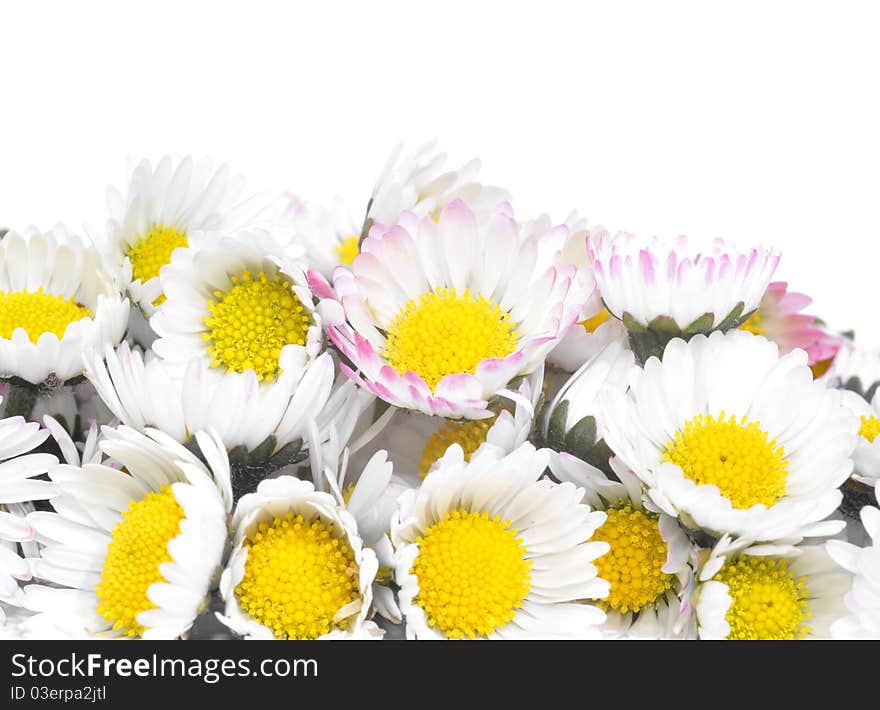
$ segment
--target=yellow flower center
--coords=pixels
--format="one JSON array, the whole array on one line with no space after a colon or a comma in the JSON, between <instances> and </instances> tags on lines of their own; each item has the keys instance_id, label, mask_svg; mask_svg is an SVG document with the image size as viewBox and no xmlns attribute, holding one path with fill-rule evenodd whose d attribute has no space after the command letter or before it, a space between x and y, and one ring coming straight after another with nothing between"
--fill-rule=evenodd
<instances>
[{"instance_id":1,"label":"yellow flower center","mask_svg":"<svg viewBox=\"0 0 880 710\"><path fill-rule=\"evenodd\" d=\"M340 263L347 266L352 264L359 251L360 236L349 236L342 240L340 244L333 247L334 252L338 255Z\"/></svg>"},{"instance_id":2,"label":"yellow flower center","mask_svg":"<svg viewBox=\"0 0 880 710\"><path fill-rule=\"evenodd\" d=\"M735 640L793 640L803 638L812 630L806 623L812 616L807 599L808 593L804 578L796 578L789 570L785 560L756 557L743 557L735 561L728 562L713 579L726 583L732 600L726 618L731 630L727 638Z\"/></svg>"},{"instance_id":3,"label":"yellow flower center","mask_svg":"<svg viewBox=\"0 0 880 710\"><path fill-rule=\"evenodd\" d=\"M239 372L254 370L260 381L274 379L280 371L279 358L282 348L289 344L304 345L311 320L309 314L291 288L291 284L277 274L270 279L261 271L255 278L248 270L239 277L231 277L233 287L226 292L214 291L215 300L208 302L209 315L203 321L208 329L201 337L208 343L208 354L213 358L212 367L224 366L228 370Z\"/></svg>"},{"instance_id":4,"label":"yellow flower center","mask_svg":"<svg viewBox=\"0 0 880 710\"><path fill-rule=\"evenodd\" d=\"M121 521L113 529L96 594L98 601L97 611L106 620L112 622L114 630L123 630L129 637L141 636L146 629L135 618L142 612L156 608L146 595L148 590L153 584L167 581L158 568L163 563L173 561L168 549L168 543L178 535L184 512L176 500L170 486L163 486L160 492L149 492L142 500L131 502Z\"/></svg>"},{"instance_id":5,"label":"yellow flower center","mask_svg":"<svg viewBox=\"0 0 880 710\"><path fill-rule=\"evenodd\" d=\"M499 517L490 518L488 513L458 509L446 513L443 519L429 527L418 540L419 552L411 570L418 580L419 591L415 599L424 611L430 626L439 628L448 638L473 638L487 635L511 621L529 591L531 562L523 558L527 549L507 521L501 521Z\"/></svg>"},{"instance_id":6,"label":"yellow flower center","mask_svg":"<svg viewBox=\"0 0 880 710\"><path fill-rule=\"evenodd\" d=\"M283 518L275 518L271 524L259 523L258 530L245 544L248 551L244 577L235 591L241 607L257 621L272 630L276 637L283 639L311 640L344 626L347 619L359 611L359 572L353 552L346 539L335 534L332 526L316 518L309 522L300 515L289 513Z\"/></svg>"},{"instance_id":7,"label":"yellow flower center","mask_svg":"<svg viewBox=\"0 0 880 710\"><path fill-rule=\"evenodd\" d=\"M872 416L861 416L861 425L859 431L859 435L872 443L877 435L880 431L880 418Z\"/></svg>"},{"instance_id":8,"label":"yellow flower center","mask_svg":"<svg viewBox=\"0 0 880 710\"><path fill-rule=\"evenodd\" d=\"M761 317L760 310L756 310L746 321L739 326L739 329L758 335L764 336L766 332L764 328L761 324Z\"/></svg>"},{"instance_id":9,"label":"yellow flower center","mask_svg":"<svg viewBox=\"0 0 880 710\"><path fill-rule=\"evenodd\" d=\"M672 587L674 577L661 570L667 559L667 546L660 534L657 518L626 504L622 508L607 509L608 520L594 533L592 540L606 541L610 546L610 551L595 561L599 576L610 583L610 592L607 598L598 602L599 606L622 613L637 612L643 607L656 601Z\"/></svg>"},{"instance_id":10,"label":"yellow flower center","mask_svg":"<svg viewBox=\"0 0 880 710\"><path fill-rule=\"evenodd\" d=\"M686 423L683 429L676 433L675 440L668 443L664 455L664 459L681 467L685 476L699 485L715 485L720 489L721 495L729 499L735 508L744 509L760 503L771 507L785 494L787 478L787 463L784 457L784 448L768 438L758 422L747 422L744 415L739 421L732 416L725 418L723 411L718 419L711 415L698 415Z\"/></svg>"},{"instance_id":11,"label":"yellow flower center","mask_svg":"<svg viewBox=\"0 0 880 710\"><path fill-rule=\"evenodd\" d=\"M131 263L133 279L145 283L151 279L159 276L160 269L171 262L171 253L176 249L188 247L188 239L185 232L174 227L157 224L151 228L143 238L133 247L128 251L128 257ZM153 305L159 305L166 300L163 293L154 301Z\"/></svg>"},{"instance_id":12,"label":"yellow flower center","mask_svg":"<svg viewBox=\"0 0 880 710\"><path fill-rule=\"evenodd\" d=\"M484 419L460 422L453 420L448 420L434 433L430 437L423 451L419 469L420 476L424 478L428 473L432 465L444 455L450 445L459 444L463 450L465 460L469 461L473 453L485 442L489 430L495 422L495 417Z\"/></svg>"},{"instance_id":13,"label":"yellow flower center","mask_svg":"<svg viewBox=\"0 0 880 710\"><path fill-rule=\"evenodd\" d=\"M43 332L50 332L61 338L69 324L92 315L92 311L76 303L73 298L65 299L59 295L45 294L41 286L36 292L0 292L0 337L10 339L17 328L23 328L32 342L36 343Z\"/></svg>"},{"instance_id":14,"label":"yellow flower center","mask_svg":"<svg viewBox=\"0 0 880 710\"><path fill-rule=\"evenodd\" d=\"M604 307L599 313L590 318L579 322L579 323L587 332L591 333L595 332L598 328L610 318L610 312Z\"/></svg>"},{"instance_id":15,"label":"yellow flower center","mask_svg":"<svg viewBox=\"0 0 880 710\"><path fill-rule=\"evenodd\" d=\"M444 376L455 373L475 373L478 363L489 358L503 358L511 354L516 347L517 333L508 313L502 313L499 306L482 296L473 297L467 289L463 295L458 295L455 289L439 288L421 296L418 301L412 300L397 314L388 331L386 345L383 355L398 374L414 371L433 389Z\"/></svg>"}]
</instances>

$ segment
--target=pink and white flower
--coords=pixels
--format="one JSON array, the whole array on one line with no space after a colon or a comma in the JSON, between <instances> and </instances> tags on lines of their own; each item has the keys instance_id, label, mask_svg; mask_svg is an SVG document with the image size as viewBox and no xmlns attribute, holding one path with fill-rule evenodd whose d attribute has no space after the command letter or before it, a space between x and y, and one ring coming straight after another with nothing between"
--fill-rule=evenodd
<instances>
[{"instance_id":1,"label":"pink and white flower","mask_svg":"<svg viewBox=\"0 0 880 710\"><path fill-rule=\"evenodd\" d=\"M812 366L835 357L843 342L841 337L816 326L816 317L800 312L812 302L811 298L804 294L788 291L786 282L772 282L768 287L758 308L740 328L764 336L777 343L781 356L799 347L808 353L808 363Z\"/></svg>"},{"instance_id":2,"label":"pink and white flower","mask_svg":"<svg viewBox=\"0 0 880 710\"><path fill-rule=\"evenodd\" d=\"M669 332L683 331L687 334L733 327L759 306L779 259L774 251L762 248L738 249L717 239L707 244L701 244L680 236L672 240L641 238L629 233L620 233L613 237L603 229L588 235L587 248L601 294L607 308L631 329L648 329Z\"/></svg>"},{"instance_id":3,"label":"pink and white flower","mask_svg":"<svg viewBox=\"0 0 880 710\"><path fill-rule=\"evenodd\" d=\"M552 232L558 237L553 240L547 240L548 247L559 250L559 263L577 267L579 278L584 279L591 294L583 307L577 327L573 327L547 357L548 364L570 373L577 371L584 364L595 357L611 342L627 343L627 331L620 320L611 316L602 300L599 290L594 288L593 270L587 248L587 235L592 228L587 219L575 211L571 211L564 223L568 233L557 229ZM524 233L537 235L551 232L553 225L549 216L544 214L524 226Z\"/></svg>"},{"instance_id":4,"label":"pink and white flower","mask_svg":"<svg viewBox=\"0 0 880 710\"><path fill-rule=\"evenodd\" d=\"M337 268L333 288L315 271L308 273L313 292L323 298L317 310L329 327L329 336L354 367L341 366L356 381L390 404L444 417L477 419L491 416L487 400L503 392L512 378L532 372L579 318L593 281L579 278L576 267L558 265L555 250L544 248L546 235L524 236L508 205L501 205L485 224L479 223L471 209L459 200L444 208L436 220L405 212L396 226L374 225L351 269Z\"/></svg>"}]
</instances>

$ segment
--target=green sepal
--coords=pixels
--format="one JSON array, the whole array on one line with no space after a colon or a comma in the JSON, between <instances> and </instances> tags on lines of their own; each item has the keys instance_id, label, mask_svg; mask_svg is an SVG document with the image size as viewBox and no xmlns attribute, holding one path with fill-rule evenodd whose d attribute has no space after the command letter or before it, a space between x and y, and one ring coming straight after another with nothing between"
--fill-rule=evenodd
<instances>
[{"instance_id":1,"label":"green sepal","mask_svg":"<svg viewBox=\"0 0 880 710\"><path fill-rule=\"evenodd\" d=\"M597 442L597 429L595 417L590 415L583 418L574 425L567 433L565 437L565 450L581 459L586 460L590 452Z\"/></svg>"},{"instance_id":2,"label":"green sepal","mask_svg":"<svg viewBox=\"0 0 880 710\"><path fill-rule=\"evenodd\" d=\"M691 336L703 333L707 333L713 330L714 317L714 313L705 313L683 328L683 334L686 335Z\"/></svg>"},{"instance_id":3,"label":"green sepal","mask_svg":"<svg viewBox=\"0 0 880 710\"><path fill-rule=\"evenodd\" d=\"M665 335L667 335L671 338L680 336L682 332L678 325L672 317L665 315L655 317L648 325L648 330Z\"/></svg>"},{"instance_id":4,"label":"green sepal","mask_svg":"<svg viewBox=\"0 0 880 710\"><path fill-rule=\"evenodd\" d=\"M547 432L547 445L556 450L561 450L565 443L565 427L569 405L569 401L562 401L550 414Z\"/></svg>"},{"instance_id":5,"label":"green sepal","mask_svg":"<svg viewBox=\"0 0 880 710\"><path fill-rule=\"evenodd\" d=\"M642 333L646 332L647 328L637 321L635 319L632 315L627 312L623 313L622 321L629 332Z\"/></svg>"},{"instance_id":6,"label":"green sepal","mask_svg":"<svg viewBox=\"0 0 880 710\"><path fill-rule=\"evenodd\" d=\"M741 300L716 327L716 329L725 332L730 329L737 327L747 320L754 312L754 310L743 316L743 312L745 305Z\"/></svg>"}]
</instances>

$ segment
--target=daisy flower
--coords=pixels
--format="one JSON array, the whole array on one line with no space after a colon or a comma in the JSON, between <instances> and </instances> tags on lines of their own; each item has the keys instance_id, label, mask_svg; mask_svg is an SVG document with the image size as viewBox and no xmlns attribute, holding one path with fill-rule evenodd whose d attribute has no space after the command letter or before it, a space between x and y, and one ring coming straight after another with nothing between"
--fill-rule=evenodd
<instances>
[{"instance_id":1,"label":"daisy flower","mask_svg":"<svg viewBox=\"0 0 880 710\"><path fill-rule=\"evenodd\" d=\"M303 272L296 265L279 266L260 246L271 243L272 237L261 229L228 238L220 238L212 245L176 253L161 275L161 283L167 299L149 322L158 336L151 348L162 358L173 363L187 363L194 357L200 357L205 364L222 372L240 373L253 370L260 382L274 383L281 373L282 355L288 369L301 369L320 354L323 344L322 324Z\"/></svg>"},{"instance_id":2,"label":"daisy flower","mask_svg":"<svg viewBox=\"0 0 880 710\"><path fill-rule=\"evenodd\" d=\"M870 540L871 544L861 548L846 542L833 540L826 543L827 551L838 564L853 575L851 589L844 595L844 603L849 613L843 616L832 624L831 633L834 638L849 639L867 639L880 640L880 509L866 506L861 511L861 520Z\"/></svg>"},{"instance_id":3,"label":"daisy flower","mask_svg":"<svg viewBox=\"0 0 880 710\"><path fill-rule=\"evenodd\" d=\"M800 348L807 352L809 365L817 377L822 375L827 370L841 346L843 342L842 338L817 326L817 318L800 312L813 301L810 297L804 294L788 291L786 282L774 282L769 284L757 310L739 327L755 334L762 335L775 342L779 347L780 354L784 355L796 348Z\"/></svg>"},{"instance_id":4,"label":"daisy flower","mask_svg":"<svg viewBox=\"0 0 880 710\"><path fill-rule=\"evenodd\" d=\"M35 422L27 422L21 417L0 418L0 626L5 622L4 604L18 605L22 599L18 580L28 581L31 577L30 565L20 554L21 548L29 556L35 552L35 532L25 516L31 510L33 501L50 499L57 492L51 482L35 479L48 471L51 466L57 463L56 456L44 453L29 453L42 444L49 436L49 430L42 428Z\"/></svg>"},{"instance_id":5,"label":"daisy flower","mask_svg":"<svg viewBox=\"0 0 880 710\"><path fill-rule=\"evenodd\" d=\"M394 412L388 423L366 448L370 452L386 449L394 464L395 476L412 487L418 487L436 462L440 460L452 444L460 446L466 461L484 445L489 445L509 454L529 439L539 400L542 395L543 365L521 381L514 400L500 400L490 405L493 417L474 420L458 420L426 415L416 411L388 408Z\"/></svg>"},{"instance_id":6,"label":"daisy flower","mask_svg":"<svg viewBox=\"0 0 880 710\"><path fill-rule=\"evenodd\" d=\"M569 483L557 484L541 477L548 463L548 452L526 443L506 456L493 447L486 447L466 462L461 448L453 445L418 489L404 492L392 521L391 535L395 550L395 572L401 609L405 617L407 638L434 639L594 638L606 614L586 600L605 598L609 583L596 577L596 560L609 549L608 543L590 541L607 516L583 504L584 491Z\"/></svg>"},{"instance_id":7,"label":"daisy flower","mask_svg":"<svg viewBox=\"0 0 880 710\"><path fill-rule=\"evenodd\" d=\"M480 168L480 160L474 159L456 170L443 171L447 155L436 151L436 141L431 141L408 154L404 154L402 142L393 150L374 187L367 211L367 226L374 222L384 224L395 224L404 211L412 212L421 217L428 216L436 217L446 205L456 200L462 200L467 203L479 219L488 219L499 203L509 201L509 194L501 188L483 185L476 181Z\"/></svg>"},{"instance_id":8,"label":"daisy flower","mask_svg":"<svg viewBox=\"0 0 880 710\"><path fill-rule=\"evenodd\" d=\"M585 503L595 510L604 511L608 517L592 536L592 540L608 542L611 550L594 561L599 577L610 583L608 595L594 603L608 615L601 629L603 636L614 638L684 638L689 634L691 617L688 595L692 587L692 569L689 563L696 558L696 549L676 519L650 506L644 501L641 481L615 457L609 463L616 481L596 468L584 463L579 468L555 466L551 458L550 467L557 480L566 481L585 489Z\"/></svg>"},{"instance_id":9,"label":"daisy flower","mask_svg":"<svg viewBox=\"0 0 880 710\"><path fill-rule=\"evenodd\" d=\"M627 343L627 330L620 320L613 317L606 307L596 286L592 267L587 250L587 235L591 228L587 220L574 211L564 221L565 230L555 230L559 235L554 243L553 239L545 240L547 244L558 250L557 262L561 264L574 266L577 270L577 278L581 279L583 287L590 296L584 304L577 326L571 328L547 357L547 363L570 373L574 372L600 352L604 347L612 342ZM549 216L543 215L524 226L524 235L554 234L554 228Z\"/></svg>"},{"instance_id":10,"label":"daisy flower","mask_svg":"<svg viewBox=\"0 0 880 710\"><path fill-rule=\"evenodd\" d=\"M704 640L773 640L828 639L832 625L845 611L841 600L852 578L835 563L823 545L760 545L740 549L735 543L732 547L728 538L722 538L700 570L694 600L698 638Z\"/></svg>"},{"instance_id":11,"label":"daisy flower","mask_svg":"<svg viewBox=\"0 0 880 710\"><path fill-rule=\"evenodd\" d=\"M675 338L667 345L662 361L650 357L643 370L635 370L628 395L609 398L605 441L647 485L653 502L666 513L680 515L686 526L761 541L796 535L807 537L837 533L843 522L825 520L841 503L840 485L850 476L858 426L856 418L843 406L841 394L814 381L802 349L780 357L775 343L740 330L696 336L687 342Z\"/></svg>"},{"instance_id":12,"label":"daisy flower","mask_svg":"<svg viewBox=\"0 0 880 710\"><path fill-rule=\"evenodd\" d=\"M186 636L196 617L204 610L226 547L228 514L232 499L228 463L222 442L214 434L196 433L199 449L207 464L161 432L149 429L145 435L124 427L102 429L100 447L108 458L102 463L60 464L51 468L48 474L60 493L51 503L56 512L33 512L27 517L44 546L39 559L32 562L34 576L54 586L30 585L24 603L33 612L77 619L80 629L102 638L139 637L150 639L170 639Z\"/></svg>"},{"instance_id":13,"label":"daisy flower","mask_svg":"<svg viewBox=\"0 0 880 710\"><path fill-rule=\"evenodd\" d=\"M672 337L733 328L745 321L760 304L779 259L775 252L761 248L739 250L717 239L707 244L696 243L683 236L669 241L658 238L647 240L628 233L621 233L613 237L607 231L599 229L588 235L587 245L589 256L602 297L608 310L623 322L631 333L634 346L644 350L644 357L661 352L663 344Z\"/></svg>"},{"instance_id":14,"label":"daisy flower","mask_svg":"<svg viewBox=\"0 0 880 710\"><path fill-rule=\"evenodd\" d=\"M329 208L313 203L307 202L300 205L291 220L291 235L282 253L286 258L296 260L319 272L326 278L331 278L334 269L340 265L350 266L358 253L361 236L362 224L356 220L340 198L335 198Z\"/></svg>"},{"instance_id":15,"label":"daisy flower","mask_svg":"<svg viewBox=\"0 0 880 710\"><path fill-rule=\"evenodd\" d=\"M139 431L152 427L159 428L180 444L188 444L196 431L207 430L216 431L229 454L233 471L232 478L237 495L271 470L303 460L307 454L303 442L308 435L308 423L315 418L323 431L331 421L340 422L343 416L356 418L368 404L373 395L356 391L354 384L345 380L334 387L334 364L330 353L323 353L305 369L284 366L288 352L281 356L282 371L272 386L259 382L254 371L222 374L206 366L200 358L194 358L181 369L148 354L146 358L123 342L117 349L107 348L101 353L86 354L85 374L115 417L122 423Z\"/></svg>"},{"instance_id":16,"label":"daisy flower","mask_svg":"<svg viewBox=\"0 0 880 710\"><path fill-rule=\"evenodd\" d=\"M266 212L272 209L271 203L261 197L243 199L244 179L240 176L233 176L226 164L215 166L211 160L194 161L189 155L179 161L165 155L154 167L148 160L141 161L131 172L124 195L112 187L108 189L107 200L109 215L106 232L106 254L113 268L118 270L122 287L148 319L165 297L158 278L162 267L169 263L175 250L194 246L208 233L233 231L272 219Z\"/></svg>"},{"instance_id":17,"label":"daisy flower","mask_svg":"<svg viewBox=\"0 0 880 710\"><path fill-rule=\"evenodd\" d=\"M880 479L880 439L877 435L880 431L880 394L875 393L870 403L852 391L843 391L842 396L843 402L859 420L858 441L853 455L854 465L853 480L872 488Z\"/></svg>"},{"instance_id":18,"label":"daisy flower","mask_svg":"<svg viewBox=\"0 0 880 710\"><path fill-rule=\"evenodd\" d=\"M872 401L880 383L880 349L865 349L856 347L850 344L840 350L831 367L828 376L830 383L837 387L846 389L855 392L867 401Z\"/></svg>"},{"instance_id":19,"label":"daisy flower","mask_svg":"<svg viewBox=\"0 0 880 710\"><path fill-rule=\"evenodd\" d=\"M401 623L401 614L390 585L394 563L394 554L389 535L391 518L400 494L412 486L395 476L392 463L388 459L388 451L377 450L363 463L363 457L354 456L365 440L371 438L371 432L365 432L348 446L348 440L333 427L327 440L319 444L317 428L314 424L311 428L310 450L313 452L309 459L311 475L315 488L331 494L339 508L348 511L356 521L358 534L364 546L375 553L379 567L372 585L372 603L376 612L393 623Z\"/></svg>"},{"instance_id":20,"label":"daisy flower","mask_svg":"<svg viewBox=\"0 0 880 710\"><path fill-rule=\"evenodd\" d=\"M31 384L52 388L82 374L81 353L86 349L119 342L125 333L130 304L121 297L108 273L102 268L98 253L60 225L47 232L31 230L25 234L10 232L0 241L0 378L17 377Z\"/></svg>"},{"instance_id":21,"label":"daisy flower","mask_svg":"<svg viewBox=\"0 0 880 710\"><path fill-rule=\"evenodd\" d=\"M541 433L544 441L554 452L552 458L556 466L578 468L585 462L607 471L611 452L604 440L605 415L604 402L609 392L626 393L635 368L634 354L619 342L612 342L571 376L558 392L544 414Z\"/></svg>"},{"instance_id":22,"label":"daisy flower","mask_svg":"<svg viewBox=\"0 0 880 710\"><path fill-rule=\"evenodd\" d=\"M308 277L322 299L320 310L326 316L330 337L353 366L341 365L353 379L392 405L444 417L478 419L492 416L487 401L501 393L513 378L534 371L577 319L587 295L582 291L573 266L555 266L551 250L542 250L542 237L523 238L508 206L501 206L490 220L481 226L465 204L457 200L443 209L437 221L405 213L396 227L374 226L350 269L339 267L334 274L334 291L313 271Z\"/></svg>"},{"instance_id":23,"label":"daisy flower","mask_svg":"<svg viewBox=\"0 0 880 710\"><path fill-rule=\"evenodd\" d=\"M242 497L236 508L233 520L234 547L220 581L220 591L225 603L225 613L217 617L236 634L252 639L312 640L317 639L381 638L382 632L368 617L372 603L372 586L378 570L378 562L373 550L364 546L354 516L346 509L340 508L332 494L316 490L311 482L285 475L262 481L255 492Z\"/></svg>"}]
</instances>

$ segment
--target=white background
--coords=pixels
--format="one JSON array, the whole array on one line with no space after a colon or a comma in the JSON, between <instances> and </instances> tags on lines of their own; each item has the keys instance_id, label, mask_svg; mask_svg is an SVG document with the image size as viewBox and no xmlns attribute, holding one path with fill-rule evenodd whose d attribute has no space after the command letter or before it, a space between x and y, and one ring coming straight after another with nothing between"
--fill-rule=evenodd
<instances>
[{"instance_id":1,"label":"white background","mask_svg":"<svg viewBox=\"0 0 880 710\"><path fill-rule=\"evenodd\" d=\"M435 135L457 162L479 155L485 180L511 189L518 216L547 212L560 221L572 207L612 229L725 238L739 244L770 243L784 252L777 275L816 298L813 310L841 329L854 327L864 345L880 345L877 286L880 228L880 25L872 2L689 2L613 3L363 2L152 2L3 2L0 17L0 219L6 226L102 223L105 185L124 180L127 159L189 153L226 160L256 188L288 188L319 201L338 193L362 208L389 149L402 137L414 145Z\"/></svg>"}]
</instances>

